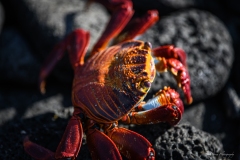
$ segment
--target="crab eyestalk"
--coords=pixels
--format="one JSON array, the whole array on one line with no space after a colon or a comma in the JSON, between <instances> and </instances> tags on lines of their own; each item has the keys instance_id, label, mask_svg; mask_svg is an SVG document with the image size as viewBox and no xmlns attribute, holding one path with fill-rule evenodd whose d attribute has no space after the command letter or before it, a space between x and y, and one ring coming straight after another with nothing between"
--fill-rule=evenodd
<instances>
[{"instance_id":1,"label":"crab eyestalk","mask_svg":"<svg viewBox=\"0 0 240 160\"><path fill-rule=\"evenodd\" d=\"M140 90L143 92L147 93L149 90L151 86L151 82L146 80L144 80L140 82L139 89Z\"/></svg>"}]
</instances>

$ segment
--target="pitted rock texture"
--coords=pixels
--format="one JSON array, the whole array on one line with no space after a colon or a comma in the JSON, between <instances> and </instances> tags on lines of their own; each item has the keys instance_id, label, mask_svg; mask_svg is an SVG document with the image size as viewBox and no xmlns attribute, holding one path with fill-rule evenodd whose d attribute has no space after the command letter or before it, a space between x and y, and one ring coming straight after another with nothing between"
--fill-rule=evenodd
<instances>
[{"instance_id":1,"label":"pitted rock texture","mask_svg":"<svg viewBox=\"0 0 240 160\"><path fill-rule=\"evenodd\" d=\"M188 124L182 124L178 126L176 126L168 130L162 135L158 138L156 140L154 146L156 153L156 155L157 159L166 160L182 160L186 159L190 160L199 159L207 159L205 160L211 159L215 160L219 159L217 157L219 153L223 153L222 150L222 144L213 136L207 133L197 129L194 127Z\"/></svg>"},{"instance_id":2,"label":"pitted rock texture","mask_svg":"<svg viewBox=\"0 0 240 160\"><path fill-rule=\"evenodd\" d=\"M234 54L230 35L221 21L209 12L197 10L187 10L175 13L169 16L164 17L159 21L141 37L141 39L152 43L153 47L164 45L172 44L183 49L187 54L187 60L188 68L191 79L191 83L192 95L195 102L208 98L215 95L222 89L229 77L233 61ZM164 86L172 86L177 88L174 78L169 74L162 73L158 75L153 83L151 93L155 92Z\"/></svg>"}]
</instances>

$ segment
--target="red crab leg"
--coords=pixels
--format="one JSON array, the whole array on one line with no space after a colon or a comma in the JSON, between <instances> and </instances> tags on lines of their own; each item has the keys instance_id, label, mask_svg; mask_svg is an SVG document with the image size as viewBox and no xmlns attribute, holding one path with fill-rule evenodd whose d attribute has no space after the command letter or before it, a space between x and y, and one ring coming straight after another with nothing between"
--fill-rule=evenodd
<instances>
[{"instance_id":1,"label":"red crab leg","mask_svg":"<svg viewBox=\"0 0 240 160\"><path fill-rule=\"evenodd\" d=\"M39 145L32 142L27 138L24 139L24 148L27 153L32 157L35 159L46 160L65 158L71 158L75 159L77 156L81 146L82 140L83 131L81 122L79 117L77 117L73 116L70 120L67 126L63 136L60 143L57 148L56 153L52 152L49 150Z\"/></svg>"},{"instance_id":2,"label":"red crab leg","mask_svg":"<svg viewBox=\"0 0 240 160\"><path fill-rule=\"evenodd\" d=\"M121 32L123 28L124 28L131 18L134 12L132 8L132 3L131 1L115 0L95 0L98 2L102 4L106 7L113 12L113 13L109 22L101 36L98 41L95 45L91 53L92 54L94 54L106 48L109 41Z\"/></svg>"},{"instance_id":3,"label":"red crab leg","mask_svg":"<svg viewBox=\"0 0 240 160\"><path fill-rule=\"evenodd\" d=\"M70 59L71 64L73 68L73 69L79 65L83 65L84 61L84 57L86 53L87 48L89 41L89 33L83 30L79 29L77 29L70 34L62 41L57 44L47 58L41 68L40 72L39 81L40 91L45 94L45 80L46 78L50 73L53 69L57 63L63 56L66 50L67 51L68 51Z\"/></svg>"},{"instance_id":4,"label":"red crab leg","mask_svg":"<svg viewBox=\"0 0 240 160\"><path fill-rule=\"evenodd\" d=\"M152 124L162 122L166 122L170 124L170 125L174 125L178 123L180 120L184 111L184 107L182 101L179 96L179 95L175 90L165 87L164 88L164 89L158 92L154 98L149 100L146 104L141 104L137 107L131 112L127 115L122 118L123 123L142 124Z\"/></svg>"},{"instance_id":5,"label":"red crab leg","mask_svg":"<svg viewBox=\"0 0 240 160\"><path fill-rule=\"evenodd\" d=\"M132 39L138 35L143 33L150 27L159 19L157 10L150 10L145 14L141 17L136 18L132 18L134 12L132 8L132 2L129 0L95 0L98 2L102 4L106 7L113 12L112 16L105 30L94 47L92 51L92 55L106 48L107 45L111 39L115 38L114 41L115 44L121 42Z\"/></svg>"},{"instance_id":6,"label":"red crab leg","mask_svg":"<svg viewBox=\"0 0 240 160\"><path fill-rule=\"evenodd\" d=\"M73 116L70 120L66 128L63 136L60 143L57 148L55 156L55 158L59 159L62 158L71 158L75 159L77 156L79 152L82 142L83 130L80 118L76 116Z\"/></svg>"},{"instance_id":7,"label":"red crab leg","mask_svg":"<svg viewBox=\"0 0 240 160\"><path fill-rule=\"evenodd\" d=\"M108 160L106 159L113 160L122 160L121 156L116 146L111 139L102 132L100 131L99 130L97 126L93 121L89 120L87 126L88 127L86 131L87 139L87 143L91 156L93 160L99 160L97 159L104 160Z\"/></svg>"},{"instance_id":8,"label":"red crab leg","mask_svg":"<svg viewBox=\"0 0 240 160\"><path fill-rule=\"evenodd\" d=\"M156 69L157 71L162 72L168 70L173 74L177 82L179 87L181 87L184 93L186 102L187 104L191 104L193 99L192 100L190 85L190 77L188 72L185 66L178 60L174 58L171 58L167 59L159 57L155 57L157 61L157 63L155 63Z\"/></svg>"},{"instance_id":9,"label":"red crab leg","mask_svg":"<svg viewBox=\"0 0 240 160\"><path fill-rule=\"evenodd\" d=\"M122 32L114 39L114 44L119 43L125 41L134 39L135 37L142 34L149 28L159 20L158 11L156 10L148 10L143 16L139 17L133 17L130 21L126 26Z\"/></svg>"},{"instance_id":10,"label":"red crab leg","mask_svg":"<svg viewBox=\"0 0 240 160\"><path fill-rule=\"evenodd\" d=\"M155 158L155 152L150 142L145 138L141 135L137 133L124 128L113 127L115 128L106 130L107 135L111 138L116 145L119 151L125 156L129 159L145 160L154 160Z\"/></svg>"},{"instance_id":11,"label":"red crab leg","mask_svg":"<svg viewBox=\"0 0 240 160\"><path fill-rule=\"evenodd\" d=\"M186 59L186 55L185 51L180 48L175 47L172 45L165 45L167 46L162 46L155 48L152 50L153 54L153 56L158 57L163 57L167 59L172 58L178 59L187 69Z\"/></svg>"},{"instance_id":12,"label":"red crab leg","mask_svg":"<svg viewBox=\"0 0 240 160\"><path fill-rule=\"evenodd\" d=\"M25 152L26 152L32 157L35 159L42 160L52 160L56 159L54 157L55 153L41 146L30 141L28 137L25 137L23 143Z\"/></svg>"}]
</instances>

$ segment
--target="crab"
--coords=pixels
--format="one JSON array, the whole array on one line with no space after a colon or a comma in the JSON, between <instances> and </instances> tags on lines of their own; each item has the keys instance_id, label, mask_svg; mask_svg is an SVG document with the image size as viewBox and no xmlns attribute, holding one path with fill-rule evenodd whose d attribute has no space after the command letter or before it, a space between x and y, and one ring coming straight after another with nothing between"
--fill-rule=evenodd
<instances>
[{"instance_id":1,"label":"crab","mask_svg":"<svg viewBox=\"0 0 240 160\"><path fill-rule=\"evenodd\" d=\"M131 1L117 0L108 1L106 0L97 0L114 12L105 30L100 38L93 48L89 56L85 57L88 47L90 37L90 33L84 30L80 29L75 30L56 45L43 65L40 72L39 81L39 85L42 92L45 92L45 80L59 60L63 57L66 50L69 54L70 61L74 72L74 76L72 88L72 101L74 108L73 114L69 121L61 140L55 153L31 141L26 136L24 139L24 148L27 153L34 158L46 160L51 159L76 159L80 150L84 132L86 135L87 143L92 159L104 159L118 160L122 159L122 155L129 159L144 159L155 160L155 152L150 142L144 137L137 133L122 127L118 127L118 122L129 124L153 124L163 122L173 125L177 124L180 120L184 111L184 104L177 92L169 87L165 87L161 90L157 92L153 98L145 102L144 98L147 94L155 77L156 72L163 72L167 70L173 74L178 84L182 89L185 97L186 103L191 104L192 100L190 85L190 78L186 64L186 55L183 50L172 45L162 46L152 49L150 42L145 42L138 40L133 40L133 38L142 33L155 23L159 19L157 10L149 10L143 17L130 19L134 13ZM114 45L108 46L111 40Z\"/></svg>"}]
</instances>

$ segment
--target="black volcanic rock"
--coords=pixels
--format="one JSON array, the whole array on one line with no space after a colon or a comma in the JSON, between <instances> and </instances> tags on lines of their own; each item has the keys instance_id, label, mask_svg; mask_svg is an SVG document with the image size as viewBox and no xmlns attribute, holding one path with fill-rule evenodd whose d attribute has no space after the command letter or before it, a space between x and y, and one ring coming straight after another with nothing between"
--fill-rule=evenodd
<instances>
[{"instance_id":1,"label":"black volcanic rock","mask_svg":"<svg viewBox=\"0 0 240 160\"><path fill-rule=\"evenodd\" d=\"M169 160L172 159L176 160L193 159L191 160L198 159L212 159L217 160L218 158L218 154L223 153L222 149L222 145L220 141L213 136L207 133L197 129L194 127L190 125L186 124L183 124L176 126L168 130L155 141L154 147L157 154L156 155L157 159Z\"/></svg>"},{"instance_id":2,"label":"black volcanic rock","mask_svg":"<svg viewBox=\"0 0 240 160\"><path fill-rule=\"evenodd\" d=\"M195 102L208 98L215 95L222 89L229 77L233 61L234 54L230 35L221 21L209 12L192 9L174 13L163 18L143 35L141 39L152 43L153 47L164 45L172 44L185 50L187 54L187 60L188 68L191 79L191 83L192 95ZM153 84L151 94L164 87L165 86L172 86L177 88L174 78L169 74L162 73L157 76Z\"/></svg>"}]
</instances>

